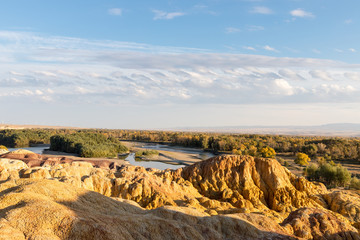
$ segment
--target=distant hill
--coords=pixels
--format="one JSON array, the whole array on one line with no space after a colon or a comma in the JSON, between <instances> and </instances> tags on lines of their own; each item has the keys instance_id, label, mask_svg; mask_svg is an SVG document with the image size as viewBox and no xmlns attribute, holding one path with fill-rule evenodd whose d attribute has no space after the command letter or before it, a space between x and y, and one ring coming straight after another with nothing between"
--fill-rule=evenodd
<instances>
[{"instance_id":1,"label":"distant hill","mask_svg":"<svg viewBox=\"0 0 360 240\"><path fill-rule=\"evenodd\" d=\"M333 136L343 136L360 137L360 124L350 123L336 123L332 124L328 124L313 126L231 126L209 127L198 127L176 128L172 130L210 132L237 133L260 134L268 134L291 135L310 135Z\"/></svg>"}]
</instances>

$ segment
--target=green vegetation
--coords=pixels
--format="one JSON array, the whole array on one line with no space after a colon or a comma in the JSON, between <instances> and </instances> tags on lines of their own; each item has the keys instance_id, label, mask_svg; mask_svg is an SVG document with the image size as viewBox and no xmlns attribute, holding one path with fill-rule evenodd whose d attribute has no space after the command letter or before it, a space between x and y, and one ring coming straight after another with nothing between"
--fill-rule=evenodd
<instances>
[{"instance_id":1,"label":"green vegetation","mask_svg":"<svg viewBox=\"0 0 360 240\"><path fill-rule=\"evenodd\" d=\"M350 188L358 190L360 190L360 179L359 179L355 177L353 177L350 182Z\"/></svg>"},{"instance_id":2,"label":"green vegetation","mask_svg":"<svg viewBox=\"0 0 360 240\"><path fill-rule=\"evenodd\" d=\"M120 141L115 138L106 136L98 133L82 132L72 133L74 134L64 135L55 135L50 138L50 150L56 151L60 151L70 153L74 153L78 154L82 157L90 158L91 157L116 157L120 153L126 152L128 151L127 147L123 146Z\"/></svg>"},{"instance_id":3,"label":"green vegetation","mask_svg":"<svg viewBox=\"0 0 360 240\"><path fill-rule=\"evenodd\" d=\"M26 147L30 146L32 144L49 144L50 142L50 137L56 134L63 133L71 131L74 132L74 130L65 130L43 129L25 129L23 130L4 130L0 131L0 144L9 147L13 148Z\"/></svg>"},{"instance_id":4,"label":"green vegetation","mask_svg":"<svg viewBox=\"0 0 360 240\"><path fill-rule=\"evenodd\" d=\"M164 143L178 146L199 148L216 153L232 153L242 155L272 157L276 156L265 149L272 149L278 154L291 154L294 156L299 152L307 155L312 159L322 158L326 161L337 160L335 161L348 160L360 160L360 138L323 137L315 136L293 136L271 135L245 134L204 133L193 132L148 131L124 130L92 129L85 130L63 129L56 130L52 129L28 129L26 130L4 130L0 131L0 144L9 147L25 147L31 144L46 143L50 143L50 137L56 135L67 135L80 132L83 133L92 133L100 134L108 138L112 137L120 140Z\"/></svg>"},{"instance_id":5,"label":"green vegetation","mask_svg":"<svg viewBox=\"0 0 360 240\"><path fill-rule=\"evenodd\" d=\"M330 163L321 163L320 165L314 164L310 164L304 171L305 174L309 180L318 181L323 183L328 187L336 187L343 186L343 187L349 184L351 180L351 176L350 172L339 164L335 165Z\"/></svg>"},{"instance_id":6,"label":"green vegetation","mask_svg":"<svg viewBox=\"0 0 360 240\"><path fill-rule=\"evenodd\" d=\"M291 153L295 155L299 152L305 153L312 158L318 157L322 157L328 161L333 160L360 160L360 138L354 138L329 137L311 136L293 136L271 135L245 134L200 133L182 132L152 131L117 130L111 132L112 136L116 137L122 140L153 142L164 143L179 146L201 148L215 153L220 152L231 152L240 155L250 155L254 156L258 155L262 148L267 147L273 148L278 153Z\"/></svg>"},{"instance_id":7,"label":"green vegetation","mask_svg":"<svg viewBox=\"0 0 360 240\"><path fill-rule=\"evenodd\" d=\"M303 153L297 153L296 157L294 161L297 165L298 164L302 166L305 166L309 164L309 160L310 162L311 160L307 154Z\"/></svg>"},{"instance_id":8,"label":"green vegetation","mask_svg":"<svg viewBox=\"0 0 360 240\"><path fill-rule=\"evenodd\" d=\"M135 153L135 157L152 157L160 155L158 154L160 153L156 150L146 149L144 150L140 150Z\"/></svg>"}]
</instances>

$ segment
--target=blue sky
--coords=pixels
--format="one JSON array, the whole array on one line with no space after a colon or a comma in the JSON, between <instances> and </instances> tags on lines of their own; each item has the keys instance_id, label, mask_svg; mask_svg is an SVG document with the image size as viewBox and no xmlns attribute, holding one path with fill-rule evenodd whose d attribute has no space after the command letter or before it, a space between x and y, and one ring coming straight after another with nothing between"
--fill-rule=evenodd
<instances>
[{"instance_id":1,"label":"blue sky","mask_svg":"<svg viewBox=\"0 0 360 240\"><path fill-rule=\"evenodd\" d=\"M193 126L276 125L310 125L339 122L349 122L360 123L360 61L360 31L359 1L311 0L230 0L178 1L79 1L14 0L1 2L0 12L0 104L4 113L0 119L1 123L62 125L111 128L159 128Z\"/></svg>"}]
</instances>

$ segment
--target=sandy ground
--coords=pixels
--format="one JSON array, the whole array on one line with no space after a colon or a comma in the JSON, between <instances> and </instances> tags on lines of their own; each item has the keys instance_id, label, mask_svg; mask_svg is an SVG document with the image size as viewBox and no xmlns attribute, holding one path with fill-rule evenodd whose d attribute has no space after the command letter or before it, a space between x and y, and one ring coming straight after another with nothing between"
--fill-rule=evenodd
<instances>
[{"instance_id":1,"label":"sandy ground","mask_svg":"<svg viewBox=\"0 0 360 240\"><path fill-rule=\"evenodd\" d=\"M198 153L189 153L185 152L169 151L156 149L159 153L159 157L151 158L150 160L161 162L169 164L175 164L190 165L203 160L207 158L201 154L201 150L195 150L193 151L198 151ZM139 150L143 150L147 148L140 148L145 145L143 144L145 143L132 142L122 141L123 144L129 148L131 152L135 152ZM182 148L180 147L176 149L182 150L180 149L186 150L186 148Z\"/></svg>"},{"instance_id":2,"label":"sandy ground","mask_svg":"<svg viewBox=\"0 0 360 240\"><path fill-rule=\"evenodd\" d=\"M207 158L201 155L199 150L199 153L190 153L178 152L172 151L158 150L159 156L151 158L146 160L161 162L168 164L177 165L190 165L203 160ZM47 150L42 154L45 156L54 156L61 157L66 156L74 159L75 160L108 160L113 161L121 165L129 165L130 163L124 159L112 158L82 158L74 154L69 153L52 151ZM130 149L131 152L135 152L139 150L144 150L144 148L140 148L144 144L140 143L126 142L121 142Z\"/></svg>"}]
</instances>

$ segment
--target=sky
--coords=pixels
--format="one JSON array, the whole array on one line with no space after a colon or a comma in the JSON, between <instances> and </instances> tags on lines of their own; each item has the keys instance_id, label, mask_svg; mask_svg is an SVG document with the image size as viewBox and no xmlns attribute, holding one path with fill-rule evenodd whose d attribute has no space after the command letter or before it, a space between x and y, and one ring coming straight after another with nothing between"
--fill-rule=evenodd
<instances>
[{"instance_id":1,"label":"sky","mask_svg":"<svg viewBox=\"0 0 360 240\"><path fill-rule=\"evenodd\" d=\"M135 0L77 0L50 1L46 0L3 0L0 7L0 123L11 124L30 124L104 128L157 129L181 127L248 126L257 125L266 126L317 125L331 123L360 123L360 14L360 0L208 0L199 1L181 0L159 0L155 1Z\"/></svg>"}]
</instances>

